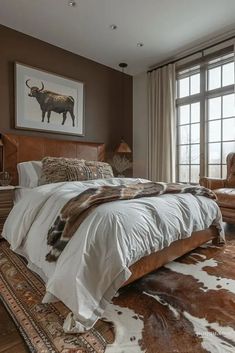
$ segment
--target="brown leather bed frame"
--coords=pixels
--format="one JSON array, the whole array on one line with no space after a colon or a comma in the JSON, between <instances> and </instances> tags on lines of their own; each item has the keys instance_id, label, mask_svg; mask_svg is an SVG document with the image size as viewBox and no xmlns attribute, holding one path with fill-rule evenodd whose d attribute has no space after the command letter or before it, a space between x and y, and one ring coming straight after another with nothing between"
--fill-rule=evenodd
<instances>
[{"instance_id":1,"label":"brown leather bed frame","mask_svg":"<svg viewBox=\"0 0 235 353\"><path fill-rule=\"evenodd\" d=\"M13 185L17 185L18 180L17 167L17 163L33 160L40 160L46 156L61 156L71 158L83 158L89 160L95 160L104 161L105 157L105 145L101 143L94 143L58 140L45 138L11 134L6 134L1 137L4 145L4 162L5 170L11 174ZM168 247L142 258L130 267L132 274L128 281L124 285L128 284L157 269L167 263L179 257L196 248L211 239L215 244L218 234L215 227L210 227L210 228L197 232L192 233L190 238L175 241Z\"/></svg>"},{"instance_id":2,"label":"brown leather bed frame","mask_svg":"<svg viewBox=\"0 0 235 353\"><path fill-rule=\"evenodd\" d=\"M105 155L105 145L102 143L93 143L73 141L58 140L45 138L11 134L2 134L2 140L4 147L4 169L9 172L12 178L12 184L17 185L18 181L17 164L21 162L36 160L41 160L44 156L63 157L104 161Z\"/></svg>"}]
</instances>

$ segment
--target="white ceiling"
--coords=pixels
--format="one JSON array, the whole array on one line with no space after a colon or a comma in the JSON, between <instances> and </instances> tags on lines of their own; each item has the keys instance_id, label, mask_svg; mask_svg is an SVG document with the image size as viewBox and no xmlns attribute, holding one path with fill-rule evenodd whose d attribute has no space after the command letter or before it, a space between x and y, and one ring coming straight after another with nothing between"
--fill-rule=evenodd
<instances>
[{"instance_id":1,"label":"white ceiling","mask_svg":"<svg viewBox=\"0 0 235 353\"><path fill-rule=\"evenodd\" d=\"M128 73L133 75L142 72L152 65L173 56L177 52L214 36L235 28L235 0L76 0L77 6L72 8L67 5L67 0L0 0L0 23L60 47L111 67L118 69L118 63L123 61L128 63ZM108 27L112 24L116 24L119 28L114 32ZM140 48L136 47L137 42L143 42L144 46Z\"/></svg>"}]
</instances>

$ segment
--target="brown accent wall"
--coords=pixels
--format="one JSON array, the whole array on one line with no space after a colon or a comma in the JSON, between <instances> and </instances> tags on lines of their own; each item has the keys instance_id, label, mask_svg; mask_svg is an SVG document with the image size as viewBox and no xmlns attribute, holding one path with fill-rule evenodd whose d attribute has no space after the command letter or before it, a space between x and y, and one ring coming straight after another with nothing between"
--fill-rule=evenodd
<instances>
[{"instance_id":1,"label":"brown accent wall","mask_svg":"<svg viewBox=\"0 0 235 353\"><path fill-rule=\"evenodd\" d=\"M110 68L52 45L11 29L4 26L0 25L0 128L0 132L12 132L16 133L49 137L54 137L63 139L96 142L102 142L106 144L109 151L113 150L122 137L132 146L132 77ZM19 130L14 129L14 63L15 61L70 78L79 80L85 83L85 137L79 137L60 134L56 134Z\"/></svg>"}]
</instances>

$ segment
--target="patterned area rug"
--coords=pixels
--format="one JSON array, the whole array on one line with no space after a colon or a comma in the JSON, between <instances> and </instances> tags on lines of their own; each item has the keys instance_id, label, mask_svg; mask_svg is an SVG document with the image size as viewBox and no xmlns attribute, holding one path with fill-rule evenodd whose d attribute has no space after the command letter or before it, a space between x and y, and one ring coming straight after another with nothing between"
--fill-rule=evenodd
<instances>
[{"instance_id":1,"label":"patterned area rug","mask_svg":"<svg viewBox=\"0 0 235 353\"><path fill-rule=\"evenodd\" d=\"M62 329L63 322L69 311L61 302L52 304L40 304L45 292L45 287L39 277L31 272L27 267L23 259L12 252L9 247L6 241L0 241L0 297L23 337L31 352L44 353L104 353L107 343L113 342L114 338L113 331L109 324L99 321L94 328L87 333L78 335L65 334Z\"/></svg>"},{"instance_id":2,"label":"patterned area rug","mask_svg":"<svg viewBox=\"0 0 235 353\"><path fill-rule=\"evenodd\" d=\"M43 305L39 302L44 293L44 286L38 278L28 270L21 258L10 252L5 242L1 242L0 255L0 272L2 276L0 287L3 300L33 352L88 353L92 352L121 353L235 353L235 240L229 240L226 246L220 248L210 245L204 245L176 261L171 263L120 291L106 310L105 318L114 323L115 331L115 342L106 346L107 339L111 341L113 331L108 327L96 327L87 334L81 335L72 335L64 334L62 330L62 322L68 311L62 303Z\"/></svg>"}]
</instances>

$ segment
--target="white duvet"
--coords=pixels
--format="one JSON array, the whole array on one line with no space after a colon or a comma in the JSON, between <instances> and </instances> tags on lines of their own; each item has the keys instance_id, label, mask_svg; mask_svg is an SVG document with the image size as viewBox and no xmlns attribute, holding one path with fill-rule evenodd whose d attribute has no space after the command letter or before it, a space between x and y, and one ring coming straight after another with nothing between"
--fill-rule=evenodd
<instances>
[{"instance_id":1,"label":"white duvet","mask_svg":"<svg viewBox=\"0 0 235 353\"><path fill-rule=\"evenodd\" d=\"M95 180L83 182L70 182L44 185L33 189L14 206L4 226L3 235L11 245L12 249L27 258L29 262L29 267L38 273L46 283L46 289L47 293L44 298L44 302L48 302L57 298L70 308L76 321L70 315L64 325L64 330L81 332L92 327L98 318L102 316L107 305L120 287L131 275L128 267L142 257L169 245L174 241L181 238L189 237L193 231L198 231L207 228L213 224L220 230L220 236L224 237L221 228L221 213L216 203L212 200L202 196L194 196L190 194L167 194L156 197L150 197L132 200L110 202L99 206L88 215L63 251L56 263L49 263L44 259L50 248L47 244L47 233L61 209L68 200L90 187L105 185L118 185L128 183L146 182L142 179L113 178L104 180Z\"/></svg>"}]
</instances>

